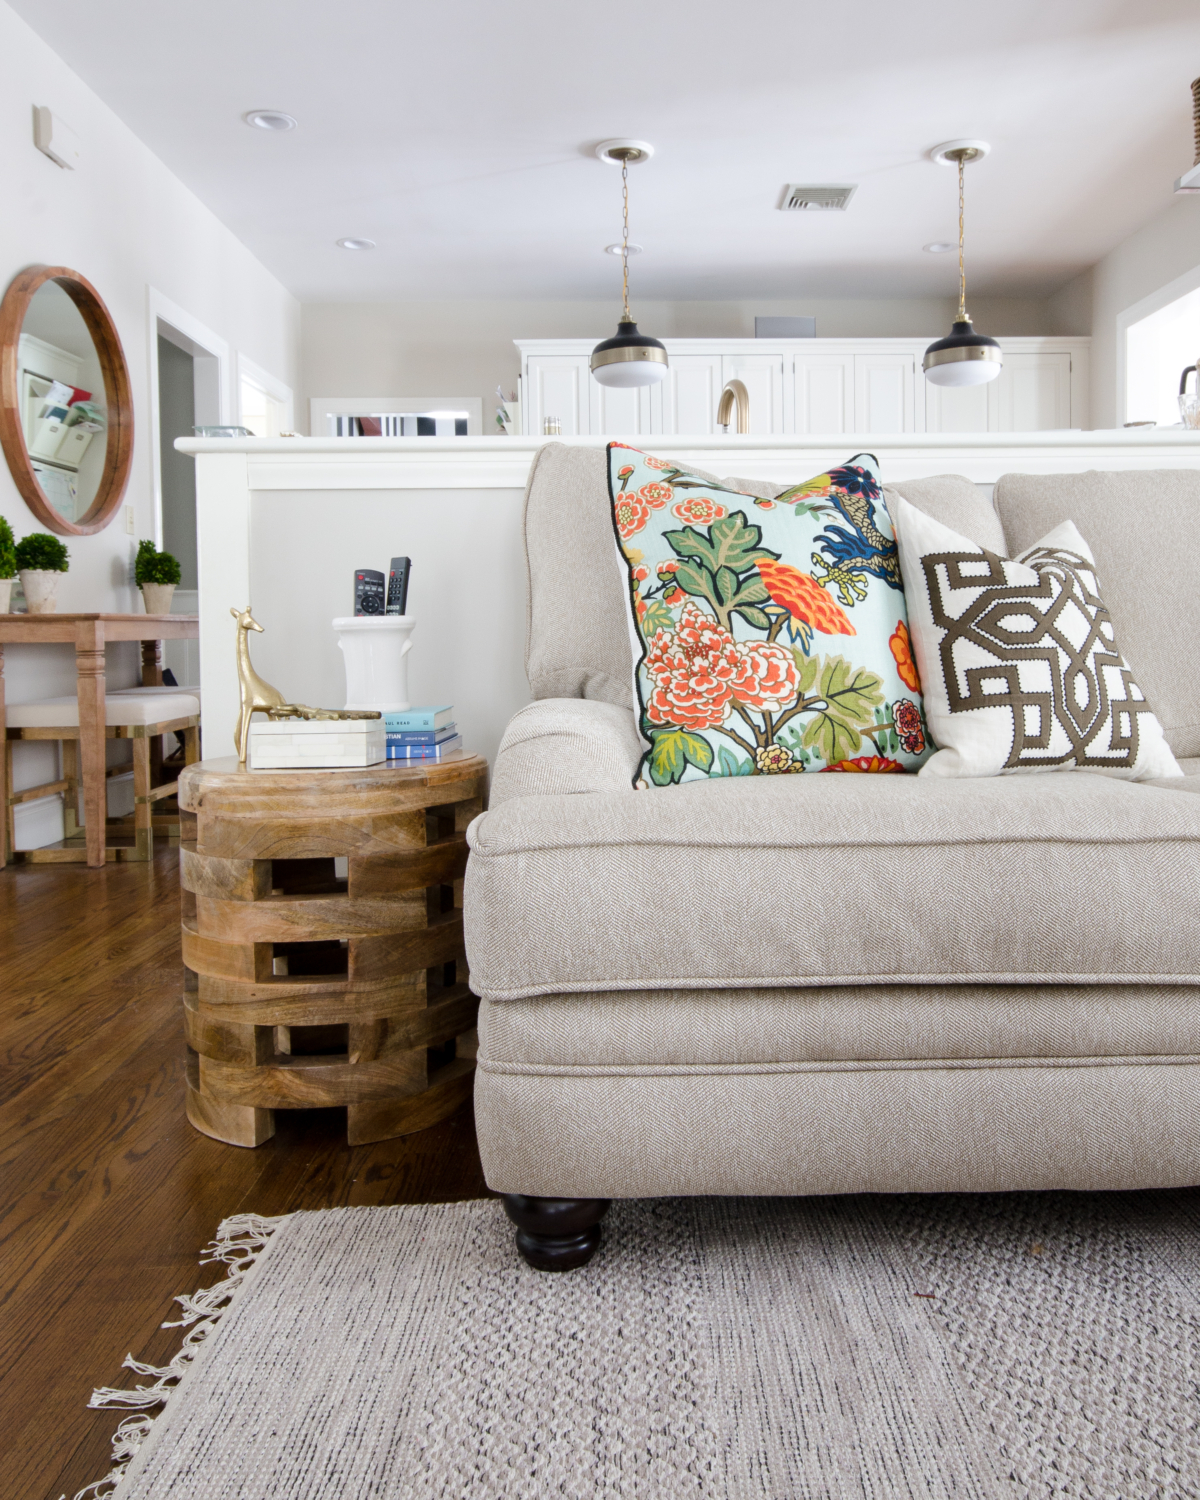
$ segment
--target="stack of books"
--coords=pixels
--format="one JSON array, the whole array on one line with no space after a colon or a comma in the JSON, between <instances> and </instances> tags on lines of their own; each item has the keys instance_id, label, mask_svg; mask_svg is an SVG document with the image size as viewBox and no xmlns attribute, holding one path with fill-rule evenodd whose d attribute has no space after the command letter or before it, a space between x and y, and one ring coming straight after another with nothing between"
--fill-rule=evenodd
<instances>
[{"instance_id":1,"label":"stack of books","mask_svg":"<svg viewBox=\"0 0 1200 1500\"><path fill-rule=\"evenodd\" d=\"M453 719L453 707L448 705L412 708L404 712L385 712L383 716L386 739L386 753L389 760L424 761L442 759L462 749L462 741Z\"/></svg>"}]
</instances>

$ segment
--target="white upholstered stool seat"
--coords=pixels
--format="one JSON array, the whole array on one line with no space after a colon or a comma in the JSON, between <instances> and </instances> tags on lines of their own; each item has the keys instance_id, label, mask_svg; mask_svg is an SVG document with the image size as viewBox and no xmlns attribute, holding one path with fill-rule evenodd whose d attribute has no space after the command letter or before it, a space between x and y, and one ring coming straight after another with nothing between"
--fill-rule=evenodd
<instances>
[{"instance_id":1,"label":"white upholstered stool seat","mask_svg":"<svg viewBox=\"0 0 1200 1500\"><path fill-rule=\"evenodd\" d=\"M105 696L105 738L131 740L132 763L108 768L108 778L133 771L135 810L129 819L107 819L110 828L134 835L134 846L106 844L106 859L150 859L155 832L180 836L181 816L164 808L156 817L154 805L175 794L175 782L154 785L165 765L158 752L159 738L174 731L183 737L185 764L198 760L200 705L198 695L169 687L114 691ZM64 796L64 839L61 845L23 851L22 858L33 862L86 860L86 848L77 840L82 828L78 821L80 755L79 703L75 694L6 706L5 773L8 848L15 849L14 809L21 803L60 793ZM62 775L57 780L15 791L13 777L14 744L22 740L62 741Z\"/></svg>"},{"instance_id":2,"label":"white upholstered stool seat","mask_svg":"<svg viewBox=\"0 0 1200 1500\"><path fill-rule=\"evenodd\" d=\"M132 693L111 693L106 696L106 725L111 727L155 724L196 717L200 711L198 697L171 688L167 694L148 696ZM23 704L8 705L6 709L7 724L11 728L77 728L79 723L78 701L75 695L65 695Z\"/></svg>"}]
</instances>

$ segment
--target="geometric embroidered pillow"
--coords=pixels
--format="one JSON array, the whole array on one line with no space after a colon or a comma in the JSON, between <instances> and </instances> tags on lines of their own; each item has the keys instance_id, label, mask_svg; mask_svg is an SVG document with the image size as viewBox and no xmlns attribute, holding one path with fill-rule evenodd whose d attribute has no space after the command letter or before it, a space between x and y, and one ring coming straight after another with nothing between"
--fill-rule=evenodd
<instances>
[{"instance_id":1,"label":"geometric embroidered pillow","mask_svg":"<svg viewBox=\"0 0 1200 1500\"><path fill-rule=\"evenodd\" d=\"M937 752L922 767L921 775L974 776L1065 769L1101 770L1132 781L1182 775L1159 724L1119 650L1109 614L1100 595L1092 553L1072 522L1064 523L1011 562L983 549L899 499L894 514L915 654L925 692L925 709Z\"/></svg>"},{"instance_id":2,"label":"geometric embroidered pillow","mask_svg":"<svg viewBox=\"0 0 1200 1500\"><path fill-rule=\"evenodd\" d=\"M909 644L903 587L892 529L872 456L863 455L768 500L746 494L620 444L609 444L609 483L616 548L630 602L629 621L639 728L647 748L633 778L637 789L716 777L793 774L809 771L896 772L915 770L929 753L919 682Z\"/></svg>"}]
</instances>

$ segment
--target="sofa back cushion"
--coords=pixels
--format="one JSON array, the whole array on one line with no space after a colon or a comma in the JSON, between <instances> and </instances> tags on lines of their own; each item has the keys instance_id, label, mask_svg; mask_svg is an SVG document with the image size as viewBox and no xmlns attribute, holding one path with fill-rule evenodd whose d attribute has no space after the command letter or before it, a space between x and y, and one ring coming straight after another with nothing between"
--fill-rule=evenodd
<instances>
[{"instance_id":1,"label":"sofa back cushion","mask_svg":"<svg viewBox=\"0 0 1200 1500\"><path fill-rule=\"evenodd\" d=\"M1009 556L1001 520L993 506L975 483L960 475L940 475L884 486L884 496L890 507L890 497L896 492L918 510L976 544L1002 556Z\"/></svg>"},{"instance_id":2,"label":"sofa back cushion","mask_svg":"<svg viewBox=\"0 0 1200 1500\"><path fill-rule=\"evenodd\" d=\"M1051 476L1003 475L996 487L996 505L1012 555L1017 555L1062 521L1072 520L1089 542L1120 647L1177 757L1200 755L1200 669L1194 663L1194 644L1200 637L1200 471L1158 471L1142 473L1091 472Z\"/></svg>"}]
</instances>

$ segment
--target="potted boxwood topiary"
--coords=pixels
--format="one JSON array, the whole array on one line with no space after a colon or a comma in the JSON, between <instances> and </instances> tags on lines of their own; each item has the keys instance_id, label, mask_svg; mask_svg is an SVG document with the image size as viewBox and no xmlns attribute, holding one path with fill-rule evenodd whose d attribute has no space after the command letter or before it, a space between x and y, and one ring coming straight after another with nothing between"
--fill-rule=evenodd
<instances>
[{"instance_id":1,"label":"potted boxwood topiary","mask_svg":"<svg viewBox=\"0 0 1200 1500\"><path fill-rule=\"evenodd\" d=\"M0 516L0 613L10 612L12 583L17 571L14 538L10 524Z\"/></svg>"},{"instance_id":2,"label":"potted boxwood topiary","mask_svg":"<svg viewBox=\"0 0 1200 1500\"><path fill-rule=\"evenodd\" d=\"M144 540L139 543L135 564L135 580L142 592L147 614L170 614L173 592L181 579L181 565L174 556L166 552L157 551L152 541Z\"/></svg>"},{"instance_id":3,"label":"potted boxwood topiary","mask_svg":"<svg viewBox=\"0 0 1200 1500\"><path fill-rule=\"evenodd\" d=\"M25 595L28 611L32 614L55 612L57 589L60 575L68 571L68 549L58 538L49 533L35 532L24 537L15 547L15 561Z\"/></svg>"}]
</instances>

